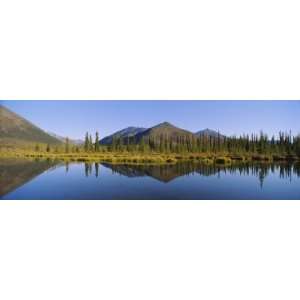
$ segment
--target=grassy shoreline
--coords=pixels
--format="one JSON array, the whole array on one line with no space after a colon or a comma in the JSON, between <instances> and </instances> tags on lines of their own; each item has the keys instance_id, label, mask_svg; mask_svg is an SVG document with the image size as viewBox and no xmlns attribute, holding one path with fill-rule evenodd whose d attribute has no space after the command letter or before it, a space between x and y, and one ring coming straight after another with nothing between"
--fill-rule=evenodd
<instances>
[{"instance_id":1,"label":"grassy shoreline","mask_svg":"<svg viewBox=\"0 0 300 300\"><path fill-rule=\"evenodd\" d=\"M300 161L300 157L295 155L283 155L267 154L269 155L251 154L244 155L238 154L226 154L222 153L218 154L206 153L188 153L181 154L171 153L167 154L153 153L144 153L135 152L131 153L127 152L118 153L120 152L112 153L107 152L91 153L53 153L43 152L21 151L6 151L4 152L0 151L0 158L36 158L58 160L69 162L104 162L120 164L172 164L184 161L190 161L201 162L209 164L215 163L216 164L230 164L236 162L247 162L251 161L258 162L287 162Z\"/></svg>"}]
</instances>

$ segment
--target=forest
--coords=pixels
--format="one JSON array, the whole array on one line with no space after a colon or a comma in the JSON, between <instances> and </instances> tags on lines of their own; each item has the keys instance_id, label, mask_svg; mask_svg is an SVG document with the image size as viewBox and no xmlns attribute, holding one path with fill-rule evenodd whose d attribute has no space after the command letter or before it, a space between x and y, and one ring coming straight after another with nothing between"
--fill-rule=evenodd
<instances>
[{"instance_id":1,"label":"forest","mask_svg":"<svg viewBox=\"0 0 300 300\"><path fill-rule=\"evenodd\" d=\"M107 145L101 145L99 141L99 134L97 131L93 139L92 135L87 132L84 140L84 144L80 145L73 145L67 137L62 146L51 147L50 144L44 145L36 144L35 149L36 152L61 153L84 153L89 154L103 153L111 154L118 153L153 154L200 154L207 156L227 155L232 158L242 156L252 156L253 159L263 157L282 158L296 158L300 156L300 136L293 136L289 133L279 132L277 139L273 135L270 139L268 135L262 132L258 135L254 134L249 135L226 137L219 134L215 137L206 135L194 136L196 135L171 137L164 135L153 137L144 137L138 142L135 137L119 138L113 138L111 144Z\"/></svg>"}]
</instances>

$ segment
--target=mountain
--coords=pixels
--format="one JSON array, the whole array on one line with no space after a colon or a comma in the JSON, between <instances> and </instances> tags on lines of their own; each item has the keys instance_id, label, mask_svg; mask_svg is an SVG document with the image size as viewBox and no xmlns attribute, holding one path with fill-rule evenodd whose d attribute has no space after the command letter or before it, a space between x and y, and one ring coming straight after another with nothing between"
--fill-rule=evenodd
<instances>
[{"instance_id":1,"label":"mountain","mask_svg":"<svg viewBox=\"0 0 300 300\"><path fill-rule=\"evenodd\" d=\"M53 137L24 118L13 112L1 105L0 106L0 138L1 144L9 144L13 143L13 144L21 142L24 143L30 142L39 143L59 144L62 142L54 137Z\"/></svg>"},{"instance_id":2,"label":"mountain","mask_svg":"<svg viewBox=\"0 0 300 300\"><path fill-rule=\"evenodd\" d=\"M218 134L220 134L220 138L225 138L225 136L219 133L218 132L207 128L208 129L201 130L195 133L195 135L199 137L202 136L210 136L214 138L217 138L218 136Z\"/></svg>"},{"instance_id":3,"label":"mountain","mask_svg":"<svg viewBox=\"0 0 300 300\"><path fill-rule=\"evenodd\" d=\"M47 132L48 134L57 139L61 141L62 142L66 142L66 137L61 136L51 132ZM83 140L77 139L69 139L70 143L74 144L75 145L81 145L85 142Z\"/></svg>"},{"instance_id":4,"label":"mountain","mask_svg":"<svg viewBox=\"0 0 300 300\"><path fill-rule=\"evenodd\" d=\"M190 138L194 136L195 135L191 132L177 127L168 122L164 122L146 130L135 135L135 141L138 142L143 138L146 139L158 140L161 138L168 138L169 142L171 140L175 142L177 142L178 137L179 138Z\"/></svg>"},{"instance_id":5,"label":"mountain","mask_svg":"<svg viewBox=\"0 0 300 300\"><path fill-rule=\"evenodd\" d=\"M107 136L100 140L100 144L107 145L107 144L111 144L113 140L113 138L120 138L125 139L130 138L140 133L144 132L148 128L134 127L131 126L116 132L111 135Z\"/></svg>"},{"instance_id":6,"label":"mountain","mask_svg":"<svg viewBox=\"0 0 300 300\"><path fill-rule=\"evenodd\" d=\"M195 135L191 132L177 127L168 122L164 122L150 128L130 127L126 128L115 133L100 140L100 144L108 145L112 143L113 139L114 138L118 139L119 138L123 139L124 142L126 142L127 138L130 138L130 141L134 143L139 143L143 138L146 139L158 140L161 138L167 138L172 141L176 142L179 137L189 138Z\"/></svg>"}]
</instances>

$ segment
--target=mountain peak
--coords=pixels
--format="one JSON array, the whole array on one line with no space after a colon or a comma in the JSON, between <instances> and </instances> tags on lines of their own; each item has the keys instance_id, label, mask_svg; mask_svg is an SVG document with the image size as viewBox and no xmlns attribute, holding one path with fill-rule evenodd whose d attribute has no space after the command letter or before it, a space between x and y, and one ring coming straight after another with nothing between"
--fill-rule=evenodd
<instances>
[{"instance_id":1,"label":"mountain peak","mask_svg":"<svg viewBox=\"0 0 300 300\"><path fill-rule=\"evenodd\" d=\"M169 122L165 121L164 122L157 124L159 125L153 126L156 127L176 127L174 125Z\"/></svg>"},{"instance_id":2,"label":"mountain peak","mask_svg":"<svg viewBox=\"0 0 300 300\"><path fill-rule=\"evenodd\" d=\"M112 143L114 137L115 138L119 138L123 139L132 137L139 133L140 133L146 130L148 128L139 127L129 126L110 135L105 137L104 138L100 140L100 144L105 144L107 145Z\"/></svg>"},{"instance_id":3,"label":"mountain peak","mask_svg":"<svg viewBox=\"0 0 300 300\"><path fill-rule=\"evenodd\" d=\"M170 140L174 141L175 143L179 137L183 137L184 136L190 138L193 134L193 133L189 131L179 128L170 123L166 121L149 128L143 132L136 134L135 137L135 141L138 142L142 139L144 138L148 139L157 140L161 139L162 137L166 137Z\"/></svg>"}]
</instances>

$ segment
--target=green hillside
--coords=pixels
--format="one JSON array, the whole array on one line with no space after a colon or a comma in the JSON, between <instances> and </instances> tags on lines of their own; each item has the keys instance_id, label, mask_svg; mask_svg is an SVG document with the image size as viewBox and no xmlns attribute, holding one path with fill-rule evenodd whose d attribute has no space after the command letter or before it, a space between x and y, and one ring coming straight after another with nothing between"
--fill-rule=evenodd
<instances>
[{"instance_id":1,"label":"green hillside","mask_svg":"<svg viewBox=\"0 0 300 300\"><path fill-rule=\"evenodd\" d=\"M168 122L164 122L137 134L135 137L135 142L139 142L143 139L147 140L151 140L155 142L157 142L161 140L166 140L171 141L175 143L179 142L179 140L183 140L185 139L187 140L192 138L195 137L193 133L183 129L176 127Z\"/></svg>"},{"instance_id":2,"label":"green hillside","mask_svg":"<svg viewBox=\"0 0 300 300\"><path fill-rule=\"evenodd\" d=\"M44 131L20 116L4 107L5 106L0 105L0 141L2 145L16 145L28 143L35 143L56 144L60 144L62 142L48 134Z\"/></svg>"}]
</instances>

